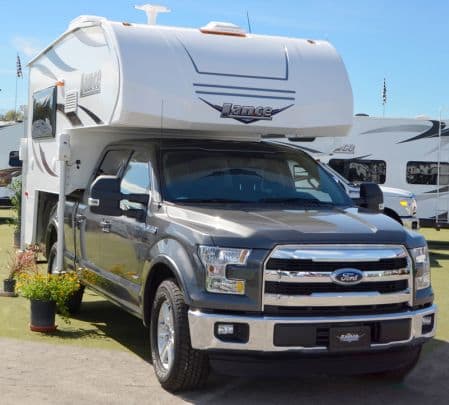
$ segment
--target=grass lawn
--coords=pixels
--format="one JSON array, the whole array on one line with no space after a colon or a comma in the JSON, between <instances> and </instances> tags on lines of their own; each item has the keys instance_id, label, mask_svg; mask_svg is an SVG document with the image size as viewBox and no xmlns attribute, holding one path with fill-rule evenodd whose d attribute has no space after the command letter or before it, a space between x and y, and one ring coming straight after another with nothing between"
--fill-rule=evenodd
<instances>
[{"instance_id":1,"label":"grass lawn","mask_svg":"<svg viewBox=\"0 0 449 405\"><path fill-rule=\"evenodd\" d=\"M0 297L0 336L61 344L71 344L94 347L132 351L142 357L149 358L149 343L147 331L139 320L123 311L92 292L86 291L84 298L81 314L71 319L71 323L67 325L59 318L57 319L58 331L52 335L48 335L32 332L28 329L29 317L29 302L21 297L15 298ZM446 251L440 247L431 251L432 273L432 280L436 296L436 300L439 307L437 340L426 349L430 350L439 341L449 341L449 243ZM8 253L12 251L13 228L4 222L11 214L10 210L0 209L0 282L4 279L7 273L6 266L8 259ZM426 239L433 241L449 241L449 230L423 230L422 232ZM42 264L43 270L46 264Z\"/></svg>"}]
</instances>

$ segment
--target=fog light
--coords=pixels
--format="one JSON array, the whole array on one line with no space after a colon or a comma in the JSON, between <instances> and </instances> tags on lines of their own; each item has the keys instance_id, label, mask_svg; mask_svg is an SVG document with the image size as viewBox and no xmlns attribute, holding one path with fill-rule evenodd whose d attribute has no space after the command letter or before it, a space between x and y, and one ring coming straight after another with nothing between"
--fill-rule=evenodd
<instances>
[{"instance_id":1,"label":"fog light","mask_svg":"<svg viewBox=\"0 0 449 405\"><path fill-rule=\"evenodd\" d=\"M224 342L241 343L247 343L249 339L249 325L245 323L215 323L214 328L214 334L216 338Z\"/></svg>"},{"instance_id":2,"label":"fog light","mask_svg":"<svg viewBox=\"0 0 449 405\"><path fill-rule=\"evenodd\" d=\"M427 334L431 332L433 330L434 326L434 314L432 314L430 315L424 316L422 319L422 334Z\"/></svg>"},{"instance_id":3,"label":"fog light","mask_svg":"<svg viewBox=\"0 0 449 405\"><path fill-rule=\"evenodd\" d=\"M427 315L429 316L424 316L422 320L422 324L425 326L431 325L433 321L433 316L431 315Z\"/></svg>"},{"instance_id":4,"label":"fog light","mask_svg":"<svg viewBox=\"0 0 449 405\"><path fill-rule=\"evenodd\" d=\"M232 324L218 324L217 330L217 334L220 335L230 335L234 334L234 325Z\"/></svg>"}]
</instances>

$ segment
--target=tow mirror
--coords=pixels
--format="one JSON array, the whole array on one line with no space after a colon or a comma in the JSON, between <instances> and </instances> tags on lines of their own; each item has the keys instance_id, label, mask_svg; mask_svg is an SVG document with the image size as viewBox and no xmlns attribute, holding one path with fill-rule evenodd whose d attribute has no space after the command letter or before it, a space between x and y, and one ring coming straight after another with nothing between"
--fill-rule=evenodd
<instances>
[{"instance_id":1,"label":"tow mirror","mask_svg":"<svg viewBox=\"0 0 449 405\"><path fill-rule=\"evenodd\" d=\"M88 204L92 213L109 216L122 216L122 211L120 207L120 202L122 199L122 195L120 191L120 179L114 176L101 175L92 183L89 195Z\"/></svg>"},{"instance_id":2,"label":"tow mirror","mask_svg":"<svg viewBox=\"0 0 449 405\"><path fill-rule=\"evenodd\" d=\"M12 167L22 167L22 162L19 157L19 151L11 151L9 154L9 166Z\"/></svg>"},{"instance_id":3,"label":"tow mirror","mask_svg":"<svg viewBox=\"0 0 449 405\"><path fill-rule=\"evenodd\" d=\"M360 186L360 206L366 208L371 211L378 212L382 212L384 208L383 201L383 194L380 188L377 184L373 183L362 183Z\"/></svg>"}]
</instances>

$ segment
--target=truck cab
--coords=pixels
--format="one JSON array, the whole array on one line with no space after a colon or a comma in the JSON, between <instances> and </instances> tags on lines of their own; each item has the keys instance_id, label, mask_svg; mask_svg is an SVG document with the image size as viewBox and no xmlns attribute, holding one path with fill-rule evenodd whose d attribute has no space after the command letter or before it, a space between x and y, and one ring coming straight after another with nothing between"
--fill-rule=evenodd
<instances>
[{"instance_id":1,"label":"truck cab","mask_svg":"<svg viewBox=\"0 0 449 405\"><path fill-rule=\"evenodd\" d=\"M81 199L68 198L65 211L66 263L77 263L84 284L140 318L150 328L153 365L160 381L168 389L180 389L179 378L187 372L196 376L183 385L196 386L204 380L209 364L221 371L239 373L262 359L267 365L272 363L306 365L308 370L348 368L357 373L396 371L405 375L417 361L422 344L435 334L435 314L426 241L420 235L406 230L394 220L380 213L357 207L327 171L306 153L283 146L262 142L235 142L155 139L114 143L106 147ZM189 357L182 357L181 350L187 350ZM55 258L51 256L49 262L50 270Z\"/></svg>"}]
</instances>

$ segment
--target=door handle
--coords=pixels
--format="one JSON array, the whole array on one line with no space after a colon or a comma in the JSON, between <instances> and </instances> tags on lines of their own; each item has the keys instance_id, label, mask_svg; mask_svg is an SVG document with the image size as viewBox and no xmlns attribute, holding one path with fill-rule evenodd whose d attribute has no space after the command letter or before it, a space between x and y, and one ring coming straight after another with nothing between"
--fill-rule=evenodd
<instances>
[{"instance_id":1,"label":"door handle","mask_svg":"<svg viewBox=\"0 0 449 405\"><path fill-rule=\"evenodd\" d=\"M100 223L102 231L106 233L109 233L111 230L111 222L106 220L102 220Z\"/></svg>"}]
</instances>

